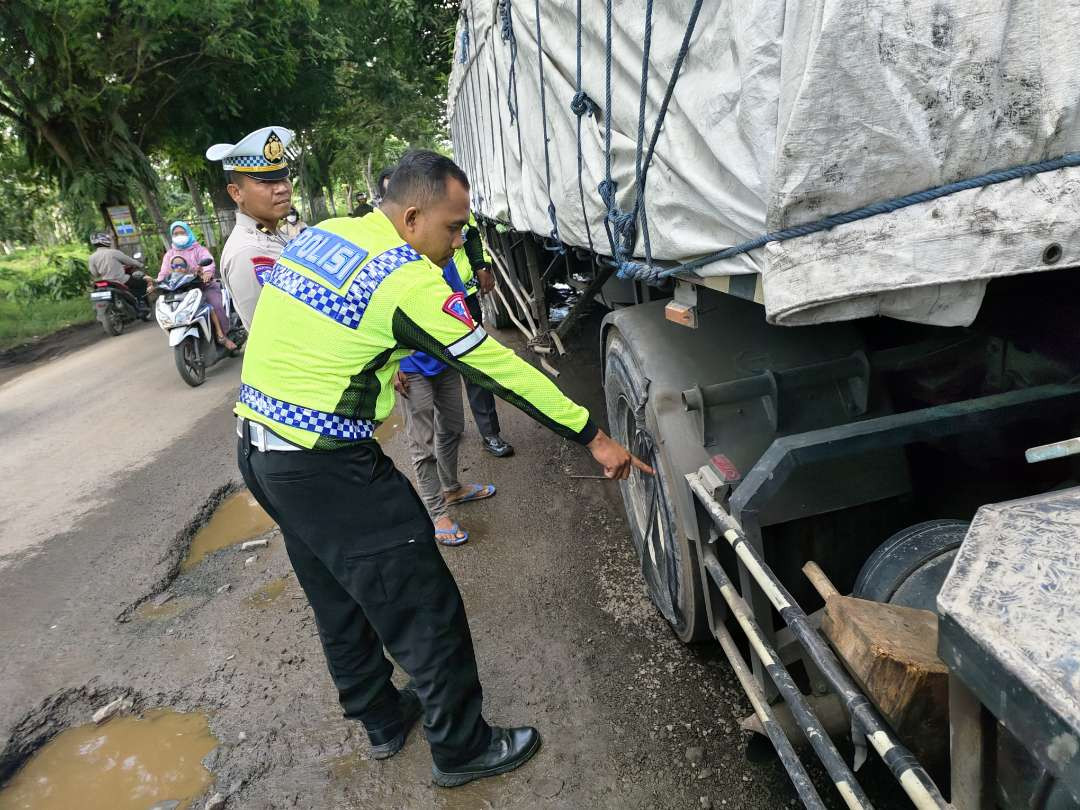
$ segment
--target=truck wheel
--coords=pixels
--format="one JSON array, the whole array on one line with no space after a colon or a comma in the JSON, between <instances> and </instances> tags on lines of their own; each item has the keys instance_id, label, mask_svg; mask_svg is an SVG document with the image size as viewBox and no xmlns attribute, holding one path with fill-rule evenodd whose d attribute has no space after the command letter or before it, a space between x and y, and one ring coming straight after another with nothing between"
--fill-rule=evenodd
<instances>
[{"instance_id":1,"label":"truck wheel","mask_svg":"<svg viewBox=\"0 0 1080 810\"><path fill-rule=\"evenodd\" d=\"M609 424L613 437L656 470L656 476L652 478L633 470L629 479L619 483L633 542L650 599L681 640L688 643L708 636L696 553L682 528L671 493L672 483L678 480L646 424L645 413L647 398L645 380L628 346L617 332L613 332L606 349L605 372L605 389Z\"/></svg>"},{"instance_id":2,"label":"truck wheel","mask_svg":"<svg viewBox=\"0 0 1080 810\"><path fill-rule=\"evenodd\" d=\"M182 379L191 387L199 387L205 380L205 365L198 357L195 347L194 338L188 337L174 348L174 357L177 369Z\"/></svg>"},{"instance_id":3,"label":"truck wheel","mask_svg":"<svg viewBox=\"0 0 1080 810\"><path fill-rule=\"evenodd\" d=\"M969 527L967 522L956 520L932 520L903 529L890 537L870 556L860 571L853 590L853 596L869 600L928 610L936 612L936 598Z\"/></svg>"},{"instance_id":4,"label":"truck wheel","mask_svg":"<svg viewBox=\"0 0 1080 810\"><path fill-rule=\"evenodd\" d=\"M483 323L489 328L502 329L508 328L511 324L509 316L505 310L496 292L493 291L489 294L480 296L480 300Z\"/></svg>"}]
</instances>

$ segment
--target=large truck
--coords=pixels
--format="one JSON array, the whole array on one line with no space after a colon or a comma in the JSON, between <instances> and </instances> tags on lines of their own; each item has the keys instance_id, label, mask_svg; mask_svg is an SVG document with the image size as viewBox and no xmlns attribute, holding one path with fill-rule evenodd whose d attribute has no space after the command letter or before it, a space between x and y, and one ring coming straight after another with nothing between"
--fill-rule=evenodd
<instances>
[{"instance_id":1,"label":"large truck","mask_svg":"<svg viewBox=\"0 0 1080 810\"><path fill-rule=\"evenodd\" d=\"M606 306L599 347L610 431L657 470L621 484L629 527L650 598L681 641L719 641L755 710L745 724L770 740L806 807L824 807L828 792L852 809L872 806L854 773L873 750L914 807L1080 807L1080 491L1078 483L1080 238L1080 66L1070 32L1080 30L1080 4L1013 0L852 0L794 1L463 0L447 104L454 154L471 178L473 206L493 257L498 289L484 300L486 321L520 329L549 373L574 362L563 340L597 301ZM811 751L832 780L810 779L804 762Z\"/></svg>"}]
</instances>

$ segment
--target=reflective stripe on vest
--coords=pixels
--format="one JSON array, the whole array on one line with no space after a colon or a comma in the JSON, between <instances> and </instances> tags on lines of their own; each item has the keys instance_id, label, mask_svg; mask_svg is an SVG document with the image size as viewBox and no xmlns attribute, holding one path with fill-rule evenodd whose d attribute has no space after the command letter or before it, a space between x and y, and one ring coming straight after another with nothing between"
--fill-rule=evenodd
<instances>
[{"instance_id":1,"label":"reflective stripe on vest","mask_svg":"<svg viewBox=\"0 0 1080 810\"><path fill-rule=\"evenodd\" d=\"M368 261L356 275L346 292L341 294L334 291L283 264L280 260L266 277L266 284L276 288L324 315L351 329L358 328L371 296L386 276L403 265L420 259L420 255L409 245L403 244L382 253ZM312 266L305 256L300 256L294 248L295 241L286 249L281 258L295 262L322 275L326 271Z\"/></svg>"},{"instance_id":2,"label":"reflective stripe on vest","mask_svg":"<svg viewBox=\"0 0 1080 810\"><path fill-rule=\"evenodd\" d=\"M269 396L249 385L242 384L239 393L239 401L257 413L283 425L316 433L323 436L344 440L359 440L372 438L377 424L370 420L354 420L334 414L300 406Z\"/></svg>"}]
</instances>

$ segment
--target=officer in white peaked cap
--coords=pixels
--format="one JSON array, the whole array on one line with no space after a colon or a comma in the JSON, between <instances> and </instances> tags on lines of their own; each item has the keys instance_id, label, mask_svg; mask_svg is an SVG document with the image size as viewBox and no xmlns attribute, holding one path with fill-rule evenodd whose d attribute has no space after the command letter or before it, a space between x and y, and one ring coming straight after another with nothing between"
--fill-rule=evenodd
<instances>
[{"instance_id":1,"label":"officer in white peaked cap","mask_svg":"<svg viewBox=\"0 0 1080 810\"><path fill-rule=\"evenodd\" d=\"M235 226L224 246L219 264L223 281L246 328L250 329L265 274L271 270L287 241L278 231L278 224L291 208L291 187L286 151L295 134L284 127L274 125L261 128L247 135L235 144L215 144L206 151L207 160L221 161L226 175L227 191L238 207Z\"/></svg>"}]
</instances>

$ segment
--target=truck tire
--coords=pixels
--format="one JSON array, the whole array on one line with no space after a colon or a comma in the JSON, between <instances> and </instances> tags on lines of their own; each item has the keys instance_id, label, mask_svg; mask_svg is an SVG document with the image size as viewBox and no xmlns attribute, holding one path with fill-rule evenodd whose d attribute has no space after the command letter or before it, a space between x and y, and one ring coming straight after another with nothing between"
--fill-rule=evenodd
<instances>
[{"instance_id":1,"label":"truck tire","mask_svg":"<svg viewBox=\"0 0 1080 810\"><path fill-rule=\"evenodd\" d=\"M917 524L897 532L888 539L867 559L856 580L852 595L858 598L928 610L936 612L936 598L969 527L969 523L957 520L939 519Z\"/></svg>"},{"instance_id":2,"label":"truck tire","mask_svg":"<svg viewBox=\"0 0 1080 810\"><path fill-rule=\"evenodd\" d=\"M482 321L488 328L505 329L511 325L511 321L496 292L492 291L491 293L479 297L482 315ZM500 283L496 279L496 284Z\"/></svg>"},{"instance_id":3,"label":"truck tire","mask_svg":"<svg viewBox=\"0 0 1080 810\"><path fill-rule=\"evenodd\" d=\"M607 342L605 364L605 390L609 424L613 437L657 470L654 479L633 470L629 479L619 483L634 547L649 597L681 641L688 643L708 637L697 554L682 528L671 493L672 483L679 480L660 446L650 434L645 417L648 400L646 383L635 358L620 334L613 329Z\"/></svg>"}]
</instances>

